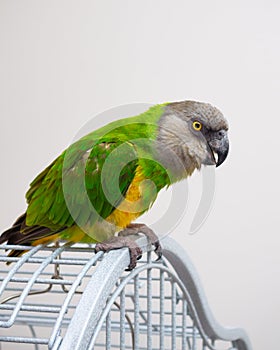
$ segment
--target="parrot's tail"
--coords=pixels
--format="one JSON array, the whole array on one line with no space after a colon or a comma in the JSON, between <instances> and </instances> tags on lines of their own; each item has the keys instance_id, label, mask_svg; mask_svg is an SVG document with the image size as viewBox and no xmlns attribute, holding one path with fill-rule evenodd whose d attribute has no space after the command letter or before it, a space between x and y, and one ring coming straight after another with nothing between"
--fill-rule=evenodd
<instances>
[{"instance_id":1,"label":"parrot's tail","mask_svg":"<svg viewBox=\"0 0 280 350\"><path fill-rule=\"evenodd\" d=\"M20 231L23 223L25 222L26 215L25 213L19 217L13 225L13 226L2 233L0 237L0 244L6 242L9 244L17 244L17 241L22 237L22 233Z\"/></svg>"},{"instance_id":2,"label":"parrot's tail","mask_svg":"<svg viewBox=\"0 0 280 350\"><path fill-rule=\"evenodd\" d=\"M49 228L41 226L29 226L31 227L26 226L25 221L26 217L26 213L25 213L19 217L13 225L12 227L2 233L0 237L0 244L7 242L7 244L12 245L27 245L33 245L34 241L36 244L40 244L35 241L43 240L49 236L51 241L53 239L51 238L59 232L55 232ZM23 254L26 251L20 250L11 250L8 256L11 257L17 257Z\"/></svg>"}]
</instances>

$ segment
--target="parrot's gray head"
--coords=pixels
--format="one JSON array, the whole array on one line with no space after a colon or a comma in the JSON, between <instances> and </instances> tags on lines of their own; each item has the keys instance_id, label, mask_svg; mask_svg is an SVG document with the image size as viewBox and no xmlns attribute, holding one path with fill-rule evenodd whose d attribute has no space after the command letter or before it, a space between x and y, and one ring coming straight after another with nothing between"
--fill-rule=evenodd
<instances>
[{"instance_id":1,"label":"parrot's gray head","mask_svg":"<svg viewBox=\"0 0 280 350\"><path fill-rule=\"evenodd\" d=\"M229 143L227 134L228 124L222 113L218 109L207 103L191 101L183 101L171 103L165 106L165 111L159 121L159 129L157 139L157 149L163 164L170 168L178 167L177 163L171 155L172 152L190 175L195 168L200 169L201 165L216 165L217 167L223 163L228 155L229 147ZM164 148L171 150L171 152L163 152ZM165 154L169 154L166 159Z\"/></svg>"}]
</instances>

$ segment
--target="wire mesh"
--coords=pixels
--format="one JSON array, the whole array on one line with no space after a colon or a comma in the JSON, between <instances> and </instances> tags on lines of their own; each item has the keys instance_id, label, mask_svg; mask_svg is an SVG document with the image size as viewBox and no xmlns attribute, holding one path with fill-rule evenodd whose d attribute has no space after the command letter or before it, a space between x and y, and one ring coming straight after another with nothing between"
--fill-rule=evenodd
<instances>
[{"instance_id":1,"label":"wire mesh","mask_svg":"<svg viewBox=\"0 0 280 350\"><path fill-rule=\"evenodd\" d=\"M23 247L2 245L0 259L1 263L0 274L0 340L2 349L14 349L14 343L21 344L23 349L30 349L30 344L35 344L34 349L46 348L52 335L56 336L67 327L70 321L83 290L93 272L97 262L103 253L93 254L92 249L86 246L74 247L64 245L60 247ZM20 258L8 258L4 250L13 248L20 249L28 251ZM4 263L12 263L8 265Z\"/></svg>"},{"instance_id":2,"label":"wire mesh","mask_svg":"<svg viewBox=\"0 0 280 350\"><path fill-rule=\"evenodd\" d=\"M84 292L89 286L93 276L100 267L105 255L101 252L95 254L90 245L65 245L58 246L45 246L29 247L0 245L0 350L16 349L59 349L66 334L69 338L69 326L78 307ZM148 253L139 262L137 268L130 272L126 271L120 274L114 287L110 292L107 300L100 310L100 314L88 343L87 349L103 349L110 350L117 349L150 350L154 349L165 350L184 349L192 350L205 349L230 350L238 349L233 341L213 341L205 333L201 325L193 303L184 284L178 277L174 268L166 260L154 261L152 253ZM8 258L5 250L14 248L27 251L21 258ZM239 350L248 350L245 346Z\"/></svg>"},{"instance_id":3,"label":"wire mesh","mask_svg":"<svg viewBox=\"0 0 280 350\"><path fill-rule=\"evenodd\" d=\"M96 328L96 332L93 337L90 348L111 350L116 349L128 349L139 350L156 349L163 350L186 349L190 350L207 349L221 349L225 350L234 349L232 343L223 341L214 345L209 338L202 336L195 324L192 312L192 309L187 301L181 288L177 282L176 276L165 262L151 262L151 253L148 253L148 260L143 260L138 268L132 273L121 277L107 304L108 307L104 311Z\"/></svg>"}]
</instances>

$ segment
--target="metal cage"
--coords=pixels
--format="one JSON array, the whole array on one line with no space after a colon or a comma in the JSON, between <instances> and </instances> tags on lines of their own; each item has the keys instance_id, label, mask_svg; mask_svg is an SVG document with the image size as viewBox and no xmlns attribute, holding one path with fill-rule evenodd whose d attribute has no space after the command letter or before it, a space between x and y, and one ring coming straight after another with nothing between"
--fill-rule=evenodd
<instances>
[{"instance_id":1,"label":"metal cage","mask_svg":"<svg viewBox=\"0 0 280 350\"><path fill-rule=\"evenodd\" d=\"M156 261L145 238L137 236L137 242L147 253L138 263L137 267L132 271L124 271L130 262L128 248L112 251L105 254L101 252L95 254L89 245L75 245L23 247L2 245L0 277L2 283L0 287L0 349L58 349L62 350L76 349L117 349L150 350L155 349L166 350L173 349L251 350L250 342L245 332L241 329L222 328L215 320L209 308L196 272L185 251L170 237L162 238L163 260ZM6 257L5 250L14 248L28 251L19 258ZM8 266L5 262L13 262Z\"/></svg>"}]
</instances>

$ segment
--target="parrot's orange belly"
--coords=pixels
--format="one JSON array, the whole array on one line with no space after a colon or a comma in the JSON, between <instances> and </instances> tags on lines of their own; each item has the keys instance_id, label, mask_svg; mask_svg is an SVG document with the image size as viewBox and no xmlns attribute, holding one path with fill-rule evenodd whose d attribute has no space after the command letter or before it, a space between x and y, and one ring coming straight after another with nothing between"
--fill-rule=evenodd
<instances>
[{"instance_id":1,"label":"parrot's orange belly","mask_svg":"<svg viewBox=\"0 0 280 350\"><path fill-rule=\"evenodd\" d=\"M120 204L106 219L106 221L110 222L121 228L127 227L130 223L141 215L143 211L143 207L141 201L142 196L141 193L142 189L141 184L145 179L145 177L140 166L138 166L136 170L135 176L128 189L124 199Z\"/></svg>"}]
</instances>

